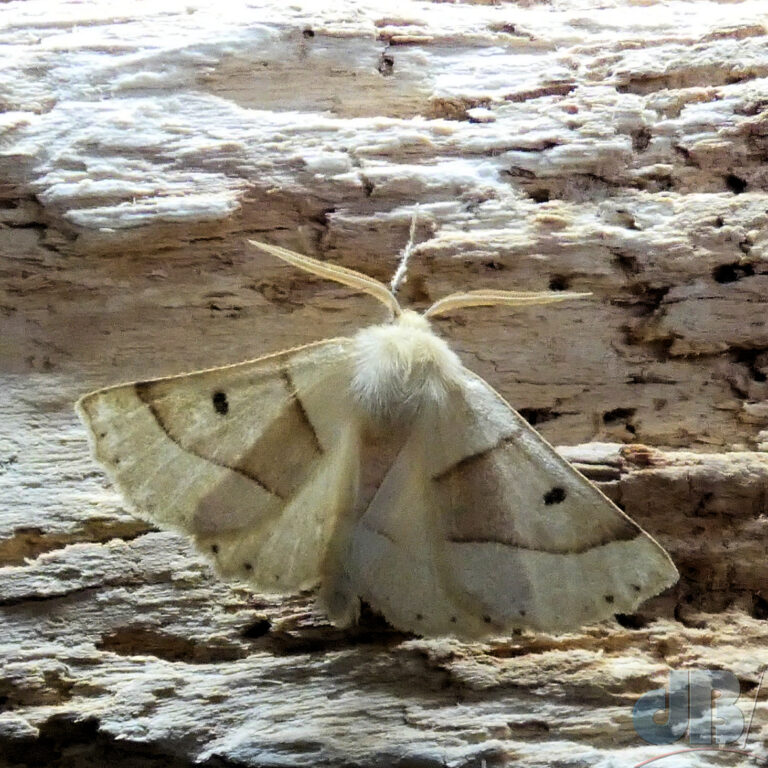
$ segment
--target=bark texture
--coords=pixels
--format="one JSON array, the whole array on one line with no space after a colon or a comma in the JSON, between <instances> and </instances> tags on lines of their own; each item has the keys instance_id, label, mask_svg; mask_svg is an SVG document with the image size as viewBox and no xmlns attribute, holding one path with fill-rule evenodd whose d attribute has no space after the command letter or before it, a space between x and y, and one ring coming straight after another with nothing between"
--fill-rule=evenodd
<instances>
[{"instance_id":1,"label":"bark texture","mask_svg":"<svg viewBox=\"0 0 768 768\"><path fill-rule=\"evenodd\" d=\"M747 722L758 698L746 745L756 759L766 760L768 704L758 682L768 660L768 142L768 39L764 0L713 2L630 0L360 3L112 3L30 0L0 5L0 369L4 416L0 428L0 765L71 766L321 766L632 765L681 746L647 746L632 729L632 706L640 694L666 684L670 669L723 668L739 676ZM464 359L595 480L669 550L681 573L681 583L633 616L560 637L525 634L480 645L405 637L371 621L352 633L335 630L312 612L310 596L274 601L216 581L203 561L177 536L152 530L126 513L89 454L72 406L77 396L98 386L233 362L353 329L382 317L372 300L300 273L247 249L245 238L264 239L389 280L418 204L417 241L402 299L420 309L448 292L479 287L592 291L589 301L517 311L475 308L435 322ZM745 755L698 752L685 756L687 766L738 764Z\"/></svg>"}]
</instances>

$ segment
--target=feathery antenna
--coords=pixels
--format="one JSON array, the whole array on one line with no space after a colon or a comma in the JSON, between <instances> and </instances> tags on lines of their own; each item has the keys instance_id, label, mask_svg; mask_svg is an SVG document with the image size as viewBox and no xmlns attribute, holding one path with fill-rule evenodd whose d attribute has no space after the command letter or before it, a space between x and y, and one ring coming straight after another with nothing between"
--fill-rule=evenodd
<instances>
[{"instance_id":1,"label":"feathery antenna","mask_svg":"<svg viewBox=\"0 0 768 768\"><path fill-rule=\"evenodd\" d=\"M511 306L521 306L538 305L589 297L591 293L539 291L534 292L482 289L451 294L437 301L424 312L424 317L431 317L465 307L502 305Z\"/></svg>"},{"instance_id":2,"label":"feathery antenna","mask_svg":"<svg viewBox=\"0 0 768 768\"><path fill-rule=\"evenodd\" d=\"M294 266L326 279L340 283L373 296L387 307L393 317L398 317L402 311L394 295L386 285L373 278L359 272L339 265L324 262L294 252L287 249L253 240L248 240L250 244L260 250L276 257Z\"/></svg>"}]
</instances>

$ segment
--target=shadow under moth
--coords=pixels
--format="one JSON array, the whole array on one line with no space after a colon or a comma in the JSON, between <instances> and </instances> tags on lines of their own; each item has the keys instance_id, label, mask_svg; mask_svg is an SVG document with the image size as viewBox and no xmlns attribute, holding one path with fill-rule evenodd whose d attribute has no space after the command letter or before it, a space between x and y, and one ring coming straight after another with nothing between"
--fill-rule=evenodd
<instances>
[{"instance_id":1,"label":"shadow under moth","mask_svg":"<svg viewBox=\"0 0 768 768\"><path fill-rule=\"evenodd\" d=\"M388 307L392 321L359 330L353 337L329 339L230 366L107 388L82 397L76 408L89 429L93 452L138 516L191 536L223 577L243 580L260 592L287 593L318 587L318 604L338 627L355 623L363 600L396 628L420 634L479 638L521 628L558 632L628 612L676 581L678 572L663 548L555 451L489 384L463 366L449 346L430 329L429 317L470 306L540 304L583 296L575 293L478 290L448 295L421 314L400 307L392 288L359 272L306 257L279 247L253 242L254 246L304 270L372 295Z\"/></svg>"}]
</instances>

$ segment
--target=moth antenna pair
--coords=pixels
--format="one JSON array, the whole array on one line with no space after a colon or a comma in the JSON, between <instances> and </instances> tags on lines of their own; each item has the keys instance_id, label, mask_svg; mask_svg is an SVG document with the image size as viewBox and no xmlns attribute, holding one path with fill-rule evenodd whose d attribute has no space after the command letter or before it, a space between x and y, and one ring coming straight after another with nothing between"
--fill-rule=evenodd
<instances>
[{"instance_id":1,"label":"moth antenna pair","mask_svg":"<svg viewBox=\"0 0 768 768\"><path fill-rule=\"evenodd\" d=\"M412 221L409 241L389 287L374 278L354 270L339 265L329 264L313 258L299 254L284 248L252 240L247 241L256 248L303 270L369 294L386 306L394 317L399 317L403 311L394 293L406 272L408 260L413 250L413 238L415 227L415 216ZM480 289L453 293L440 299L434 303L422 314L426 317L432 317L465 307L502 305L509 306L523 306L538 305L588 297L591 293L552 291L513 291Z\"/></svg>"}]
</instances>

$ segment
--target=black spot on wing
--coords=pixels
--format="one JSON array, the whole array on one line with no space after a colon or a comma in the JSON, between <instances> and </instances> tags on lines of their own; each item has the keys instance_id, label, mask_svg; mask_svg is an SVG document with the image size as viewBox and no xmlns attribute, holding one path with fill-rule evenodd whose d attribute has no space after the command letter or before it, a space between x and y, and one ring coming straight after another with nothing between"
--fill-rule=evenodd
<instances>
[{"instance_id":1,"label":"black spot on wing","mask_svg":"<svg viewBox=\"0 0 768 768\"><path fill-rule=\"evenodd\" d=\"M226 415L229 411L229 406L226 393L222 391L215 391L212 396L212 403L215 411L221 415Z\"/></svg>"},{"instance_id":2,"label":"black spot on wing","mask_svg":"<svg viewBox=\"0 0 768 768\"><path fill-rule=\"evenodd\" d=\"M564 488L558 486L550 489L543 497L544 503L548 506L561 503L565 500L567 494Z\"/></svg>"}]
</instances>

